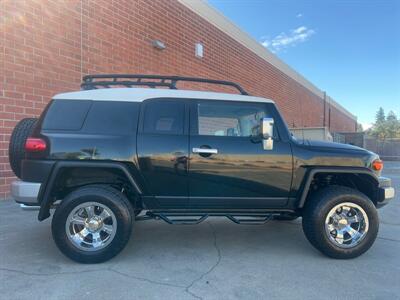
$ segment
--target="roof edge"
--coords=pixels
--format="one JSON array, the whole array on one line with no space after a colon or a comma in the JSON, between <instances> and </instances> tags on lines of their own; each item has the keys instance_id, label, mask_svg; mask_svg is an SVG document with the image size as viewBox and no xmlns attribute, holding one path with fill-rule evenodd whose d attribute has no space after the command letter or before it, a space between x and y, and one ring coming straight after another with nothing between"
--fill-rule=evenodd
<instances>
[{"instance_id":1,"label":"roof edge","mask_svg":"<svg viewBox=\"0 0 400 300\"><path fill-rule=\"evenodd\" d=\"M191 90L165 89L137 88L101 88L98 89L74 91L63 93L59 93L53 96L52 99L57 100L81 100L104 101L114 101L137 102L141 102L149 99L162 98L176 98L199 99L222 100L253 102L274 103L274 101L270 99L261 97L245 95L216 92Z\"/></svg>"},{"instance_id":2,"label":"roof edge","mask_svg":"<svg viewBox=\"0 0 400 300\"><path fill-rule=\"evenodd\" d=\"M263 46L217 10L209 5L205 1L187 0L176 0L180 3L232 38L237 41L257 55L297 82L309 90L323 100L324 96L324 92L317 87L303 76L292 68ZM357 117L350 112L332 98L327 96L327 99L333 106L346 115L356 121Z\"/></svg>"}]
</instances>

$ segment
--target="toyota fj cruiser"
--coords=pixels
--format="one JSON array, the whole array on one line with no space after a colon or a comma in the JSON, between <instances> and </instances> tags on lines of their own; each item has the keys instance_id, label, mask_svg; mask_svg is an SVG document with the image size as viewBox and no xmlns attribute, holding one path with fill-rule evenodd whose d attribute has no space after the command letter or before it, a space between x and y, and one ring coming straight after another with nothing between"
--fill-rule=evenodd
<instances>
[{"instance_id":1,"label":"toyota fj cruiser","mask_svg":"<svg viewBox=\"0 0 400 300\"><path fill-rule=\"evenodd\" d=\"M237 223L262 224L272 219L291 220L301 216L304 233L312 245L326 255L335 258L351 258L359 256L370 248L377 236L379 224L377 210L395 196L390 179L380 177L383 164L378 155L357 147L343 144L312 141L297 141L290 133L273 101L263 98L250 96L238 85L232 82L172 76L132 75L90 75L83 78L82 91L59 94L53 98L39 119L24 119L14 129L10 143L10 163L19 180L12 183L11 190L13 198L25 208L39 207L39 221L49 218L51 209L55 208L52 221L52 235L57 246L68 258L85 263L96 263L108 260L121 251L128 241L134 220L161 219L171 224L196 224L211 216L224 216ZM238 90L239 94L178 90L176 84L180 82L224 85Z\"/></svg>"}]
</instances>

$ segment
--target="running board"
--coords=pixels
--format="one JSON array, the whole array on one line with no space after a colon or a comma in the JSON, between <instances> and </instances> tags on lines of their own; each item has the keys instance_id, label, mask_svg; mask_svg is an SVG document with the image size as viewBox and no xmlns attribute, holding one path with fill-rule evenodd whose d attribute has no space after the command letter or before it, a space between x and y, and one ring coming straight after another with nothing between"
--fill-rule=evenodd
<instances>
[{"instance_id":1,"label":"running board","mask_svg":"<svg viewBox=\"0 0 400 300\"><path fill-rule=\"evenodd\" d=\"M162 220L169 224L174 225L193 225L201 223L209 217L221 216L227 218L233 222L237 224L256 225L261 225L266 223L273 219L273 213L263 214L259 214L239 213L235 214L221 213L193 213L195 214L187 213L165 213L153 212L149 211L143 216L138 216L136 219L137 221L154 219L157 220Z\"/></svg>"}]
</instances>

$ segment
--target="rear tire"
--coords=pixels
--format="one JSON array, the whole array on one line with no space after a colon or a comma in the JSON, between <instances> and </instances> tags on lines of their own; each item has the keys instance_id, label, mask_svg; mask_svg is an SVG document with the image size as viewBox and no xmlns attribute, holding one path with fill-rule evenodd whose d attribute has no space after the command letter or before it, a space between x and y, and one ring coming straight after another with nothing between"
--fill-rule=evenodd
<instances>
[{"instance_id":1,"label":"rear tire","mask_svg":"<svg viewBox=\"0 0 400 300\"><path fill-rule=\"evenodd\" d=\"M54 241L61 252L72 260L82 263L100 263L108 260L117 255L126 245L130 237L134 220L134 211L129 201L122 193L108 186L96 185L85 186L70 193L59 205L54 214L52 222L52 233Z\"/></svg>"},{"instance_id":2,"label":"rear tire","mask_svg":"<svg viewBox=\"0 0 400 300\"><path fill-rule=\"evenodd\" d=\"M368 197L356 190L347 187L339 186L330 186L316 192L306 204L304 209L302 221L303 229L306 237L312 245L324 254L330 257L338 259L348 259L358 257L369 249L376 239L379 228L379 220L376 208L372 202Z\"/></svg>"},{"instance_id":3,"label":"rear tire","mask_svg":"<svg viewBox=\"0 0 400 300\"><path fill-rule=\"evenodd\" d=\"M9 162L12 170L18 178L21 178L21 163L24 158L26 154L25 147L25 143L27 139L32 133L38 119L34 118L25 118L20 121L15 127L10 138L9 149Z\"/></svg>"}]
</instances>

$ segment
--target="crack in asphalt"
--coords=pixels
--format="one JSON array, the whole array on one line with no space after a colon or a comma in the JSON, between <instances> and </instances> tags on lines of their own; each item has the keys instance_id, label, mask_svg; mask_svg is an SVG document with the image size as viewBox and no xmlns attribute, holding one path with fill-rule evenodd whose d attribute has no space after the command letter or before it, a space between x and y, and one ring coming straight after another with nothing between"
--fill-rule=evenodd
<instances>
[{"instance_id":1,"label":"crack in asphalt","mask_svg":"<svg viewBox=\"0 0 400 300\"><path fill-rule=\"evenodd\" d=\"M7 268L0 268L0 271L12 272L29 276L46 276L69 275L103 271L107 271L123 276L127 278L145 282L152 284L171 287L182 289L189 295L194 298L202 300L203 298L199 296L190 290L196 283L200 281L206 276L212 272L220 263L222 258L221 251L218 245L217 241L217 237L215 229L211 223L207 222L211 229L213 236L214 240L213 245L216 250L217 254L217 260L210 268L195 279L188 285L181 285L152 280L147 278L129 274L119 271L113 268L114 267L96 269L79 271L52 272L47 273L27 272L25 271Z\"/></svg>"},{"instance_id":2,"label":"crack in asphalt","mask_svg":"<svg viewBox=\"0 0 400 300\"><path fill-rule=\"evenodd\" d=\"M111 268L106 268L89 270L77 271L56 272L52 273L46 273L28 272L20 270L13 269L7 268L0 268L0 271L12 272L14 273L21 274L29 276L49 276L68 275L72 275L77 274L94 272L103 271L108 271L128 278L146 282L152 284L160 285L184 289L187 287L183 285L178 285L161 282L138 276L130 275L116 270Z\"/></svg>"},{"instance_id":3,"label":"crack in asphalt","mask_svg":"<svg viewBox=\"0 0 400 300\"><path fill-rule=\"evenodd\" d=\"M207 222L207 223L210 227L212 231L214 239L214 248L216 249L217 253L217 261L205 272L195 279L187 286L186 285L185 292L187 293L193 297L200 300L204 299L200 296L189 290L196 284L196 283L200 281L206 276L212 272L218 266L221 261L222 258L221 251L218 245L217 241L217 237L215 229L211 223Z\"/></svg>"},{"instance_id":4,"label":"crack in asphalt","mask_svg":"<svg viewBox=\"0 0 400 300\"><path fill-rule=\"evenodd\" d=\"M396 242L400 243L400 240L393 239L389 238L379 237L379 236L376 238L388 241Z\"/></svg>"},{"instance_id":5,"label":"crack in asphalt","mask_svg":"<svg viewBox=\"0 0 400 300\"><path fill-rule=\"evenodd\" d=\"M128 278L135 279L141 281L147 282L153 284L166 286L178 288L185 288L185 286L183 285L177 285L175 284L162 282L153 280L143 277L127 274L119 271L112 268L107 269L107 270L115 273Z\"/></svg>"},{"instance_id":6,"label":"crack in asphalt","mask_svg":"<svg viewBox=\"0 0 400 300\"><path fill-rule=\"evenodd\" d=\"M106 268L89 270L77 271L54 272L46 273L28 272L20 270L13 269L7 268L0 268L0 271L12 272L29 276L48 276L67 275L71 275L84 273L88 273L102 271L107 271L112 272L125 277L138 280L147 282L153 284L161 285L179 288L186 288L186 286L182 285L178 285L161 282L138 276L127 274L111 268Z\"/></svg>"}]
</instances>

